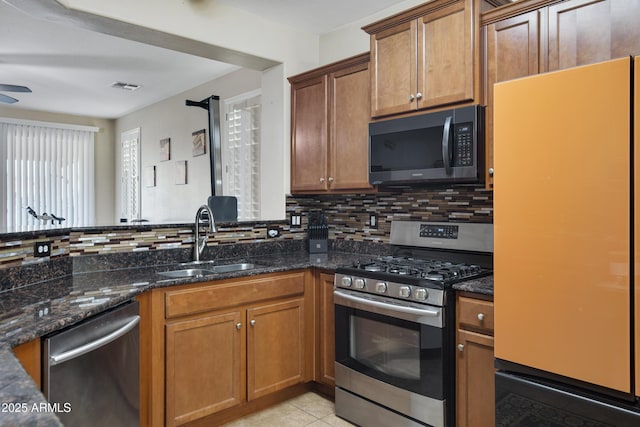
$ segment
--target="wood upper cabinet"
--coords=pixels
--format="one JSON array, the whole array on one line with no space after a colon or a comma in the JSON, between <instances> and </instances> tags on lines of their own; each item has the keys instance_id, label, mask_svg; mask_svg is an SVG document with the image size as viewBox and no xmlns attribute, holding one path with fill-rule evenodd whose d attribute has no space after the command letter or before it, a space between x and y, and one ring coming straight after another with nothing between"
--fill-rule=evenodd
<instances>
[{"instance_id":1,"label":"wood upper cabinet","mask_svg":"<svg viewBox=\"0 0 640 427\"><path fill-rule=\"evenodd\" d=\"M291 85L291 193L305 193L310 194L356 190L372 191L373 187L368 183L368 124L370 120L369 57L367 53L297 75L289 78Z\"/></svg>"},{"instance_id":2,"label":"wood upper cabinet","mask_svg":"<svg viewBox=\"0 0 640 427\"><path fill-rule=\"evenodd\" d=\"M486 42L486 57L484 75L486 83L485 97L486 113L485 119L486 127L486 171L485 181L489 187L493 185L493 87L495 83L539 73L541 69L541 46L539 33L540 23L540 11L532 11L527 13L489 24L484 27L482 32Z\"/></svg>"},{"instance_id":3,"label":"wood upper cabinet","mask_svg":"<svg viewBox=\"0 0 640 427\"><path fill-rule=\"evenodd\" d=\"M492 7L487 2L476 0L436 0L362 28L371 36L371 116L378 117L473 100L479 96L479 65L478 20L480 9Z\"/></svg>"},{"instance_id":4,"label":"wood upper cabinet","mask_svg":"<svg viewBox=\"0 0 640 427\"><path fill-rule=\"evenodd\" d=\"M457 334L456 395L457 427L493 427L495 423L495 416L494 412L495 400L493 325L493 302L458 295L457 306Z\"/></svg>"},{"instance_id":5,"label":"wood upper cabinet","mask_svg":"<svg viewBox=\"0 0 640 427\"><path fill-rule=\"evenodd\" d=\"M493 87L495 83L540 73L593 63L625 56L640 54L640 8L636 2L620 0L526 0L483 13L481 19L484 44L483 78L486 84L483 103L487 106L486 119L486 184L491 189L493 182Z\"/></svg>"},{"instance_id":6,"label":"wood upper cabinet","mask_svg":"<svg viewBox=\"0 0 640 427\"><path fill-rule=\"evenodd\" d=\"M637 2L620 0L569 0L548 7L549 22L548 26L549 42L549 70L556 70L599 62L610 59L631 55L640 54L640 28L638 24L640 17L640 8Z\"/></svg>"},{"instance_id":7,"label":"wood upper cabinet","mask_svg":"<svg viewBox=\"0 0 640 427\"><path fill-rule=\"evenodd\" d=\"M327 172L328 147L327 88L328 75L322 75L299 82L292 83L291 100L292 117L291 122L291 192L328 191Z\"/></svg>"}]
</instances>

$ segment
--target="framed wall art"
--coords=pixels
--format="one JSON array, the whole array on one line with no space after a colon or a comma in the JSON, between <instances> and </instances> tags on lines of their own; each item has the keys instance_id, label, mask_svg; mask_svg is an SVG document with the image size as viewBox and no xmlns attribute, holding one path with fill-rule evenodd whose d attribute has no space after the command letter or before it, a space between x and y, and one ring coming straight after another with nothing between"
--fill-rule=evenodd
<instances>
[{"instance_id":1,"label":"framed wall art","mask_svg":"<svg viewBox=\"0 0 640 427\"><path fill-rule=\"evenodd\" d=\"M192 156L198 156L206 154L206 129L202 129L192 133Z\"/></svg>"},{"instance_id":2,"label":"framed wall art","mask_svg":"<svg viewBox=\"0 0 640 427\"><path fill-rule=\"evenodd\" d=\"M175 164L175 184L178 185L183 185L187 184L187 163L186 159L181 161L176 161Z\"/></svg>"},{"instance_id":3,"label":"framed wall art","mask_svg":"<svg viewBox=\"0 0 640 427\"><path fill-rule=\"evenodd\" d=\"M160 140L160 161L166 161L170 160L170 138L165 138Z\"/></svg>"}]
</instances>

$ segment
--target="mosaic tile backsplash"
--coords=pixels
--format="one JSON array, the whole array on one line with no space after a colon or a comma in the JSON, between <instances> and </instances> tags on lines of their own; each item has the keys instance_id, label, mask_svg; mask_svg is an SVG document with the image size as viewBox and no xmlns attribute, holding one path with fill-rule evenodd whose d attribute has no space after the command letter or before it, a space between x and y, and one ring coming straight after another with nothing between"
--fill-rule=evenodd
<instances>
[{"instance_id":1,"label":"mosaic tile backsplash","mask_svg":"<svg viewBox=\"0 0 640 427\"><path fill-rule=\"evenodd\" d=\"M492 191L461 187L450 189L433 189L388 191L363 195L335 195L289 196L286 204L287 218L292 213L302 214L302 223L300 227L291 227L288 221L250 223L219 227L218 232L209 237L208 245L219 245L263 242L281 239L290 240L305 240L309 211L321 211L327 217L330 233L328 238L335 240L388 243L391 221L396 220L493 222L493 204ZM193 244L193 226L189 224L168 226L120 227L60 231L59 233L27 233L16 235L0 236L0 269L49 261L53 259L85 255L108 254L158 250L191 248ZM39 258L34 257L33 248L35 241L51 241L51 257ZM266 232L270 228L278 228L280 235L274 239L269 239ZM372 214L377 217L377 227L371 227L369 221Z\"/></svg>"}]
</instances>

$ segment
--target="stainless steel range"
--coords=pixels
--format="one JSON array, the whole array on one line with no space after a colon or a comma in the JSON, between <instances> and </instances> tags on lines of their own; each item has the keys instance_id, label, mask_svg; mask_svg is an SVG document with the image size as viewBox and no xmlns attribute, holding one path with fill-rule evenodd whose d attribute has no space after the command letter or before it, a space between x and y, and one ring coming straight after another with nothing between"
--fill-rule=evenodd
<instances>
[{"instance_id":1,"label":"stainless steel range","mask_svg":"<svg viewBox=\"0 0 640 427\"><path fill-rule=\"evenodd\" d=\"M451 284L492 274L493 228L491 224L441 223L394 221L391 228L390 242L395 246L394 256L376 257L337 269L334 285L336 343L336 415L362 426L455 426L455 297Z\"/></svg>"}]
</instances>

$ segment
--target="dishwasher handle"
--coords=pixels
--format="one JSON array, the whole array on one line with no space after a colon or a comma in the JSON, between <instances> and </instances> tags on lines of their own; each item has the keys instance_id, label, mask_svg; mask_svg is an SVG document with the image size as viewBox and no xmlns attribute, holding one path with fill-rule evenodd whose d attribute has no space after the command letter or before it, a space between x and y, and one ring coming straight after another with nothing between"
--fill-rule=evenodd
<instances>
[{"instance_id":1,"label":"dishwasher handle","mask_svg":"<svg viewBox=\"0 0 640 427\"><path fill-rule=\"evenodd\" d=\"M136 315L125 325L111 333L91 342L59 354L55 355L50 355L49 360L49 365L54 366L68 361L83 355L101 347L121 337L129 332L139 324L140 320L140 316Z\"/></svg>"}]
</instances>

